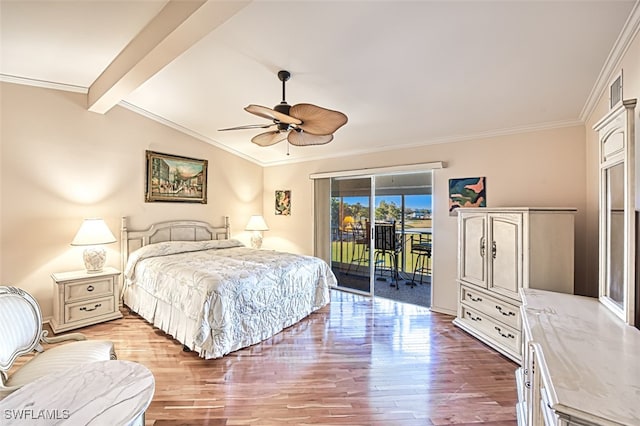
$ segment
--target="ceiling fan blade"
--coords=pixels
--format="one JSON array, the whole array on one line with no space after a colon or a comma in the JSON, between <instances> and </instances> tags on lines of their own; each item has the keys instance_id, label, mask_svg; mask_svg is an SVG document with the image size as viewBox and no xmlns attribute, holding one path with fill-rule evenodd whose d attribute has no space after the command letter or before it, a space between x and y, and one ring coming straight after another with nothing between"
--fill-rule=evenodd
<instances>
[{"instance_id":1,"label":"ceiling fan blade","mask_svg":"<svg viewBox=\"0 0 640 426\"><path fill-rule=\"evenodd\" d=\"M263 106L251 104L243 109L248 112L266 119L275 120L282 123L299 125L301 122L300 120L289 115L284 114L269 108Z\"/></svg>"},{"instance_id":2,"label":"ceiling fan blade","mask_svg":"<svg viewBox=\"0 0 640 426\"><path fill-rule=\"evenodd\" d=\"M293 130L289 132L287 139L292 145L299 146L322 145L331 142L333 139L333 135L316 135L302 131Z\"/></svg>"},{"instance_id":3,"label":"ceiling fan blade","mask_svg":"<svg viewBox=\"0 0 640 426\"><path fill-rule=\"evenodd\" d=\"M275 131L271 131L259 134L253 137L251 140L254 144L264 147L270 146L280 142L286 139L289 132L282 132L277 130Z\"/></svg>"},{"instance_id":4,"label":"ceiling fan blade","mask_svg":"<svg viewBox=\"0 0 640 426\"><path fill-rule=\"evenodd\" d=\"M290 115L302 121L302 123L297 126L306 132L316 135L331 135L338 129L347 123L348 119L346 115L340 112L320 107L312 104L303 103L292 106L289 112Z\"/></svg>"},{"instance_id":5,"label":"ceiling fan blade","mask_svg":"<svg viewBox=\"0 0 640 426\"><path fill-rule=\"evenodd\" d=\"M237 130L250 129L263 128L267 128L277 125L275 124L254 124L250 125L246 125L228 128L220 129L217 130L219 131Z\"/></svg>"}]
</instances>

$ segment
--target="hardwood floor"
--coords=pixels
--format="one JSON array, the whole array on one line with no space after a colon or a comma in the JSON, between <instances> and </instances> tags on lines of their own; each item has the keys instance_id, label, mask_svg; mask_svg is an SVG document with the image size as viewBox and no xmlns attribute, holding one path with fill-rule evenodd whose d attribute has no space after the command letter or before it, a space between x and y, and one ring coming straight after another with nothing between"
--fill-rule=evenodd
<instances>
[{"instance_id":1,"label":"hardwood floor","mask_svg":"<svg viewBox=\"0 0 640 426\"><path fill-rule=\"evenodd\" d=\"M141 362L153 372L156 382L155 396L146 414L146 424L161 426L190 425L440 425L456 424L516 425L516 392L514 374L516 365L452 325L450 316L430 312L426 308L379 299L374 302L362 296L333 291L331 304L265 342L215 360L203 360L193 353L183 352L181 345L137 316L126 312L124 318L78 330L92 338L110 339L114 341L119 359Z\"/></svg>"}]
</instances>

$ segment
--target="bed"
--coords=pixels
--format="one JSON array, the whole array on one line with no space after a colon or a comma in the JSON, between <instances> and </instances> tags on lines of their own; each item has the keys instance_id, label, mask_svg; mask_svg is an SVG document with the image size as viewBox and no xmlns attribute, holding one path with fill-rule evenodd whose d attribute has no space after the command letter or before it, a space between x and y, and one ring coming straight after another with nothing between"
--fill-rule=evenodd
<instances>
[{"instance_id":1,"label":"bed","mask_svg":"<svg viewBox=\"0 0 640 426\"><path fill-rule=\"evenodd\" d=\"M204 359L212 359L260 342L271 337L329 303L329 288L336 284L336 279L327 263L315 257L268 250L253 249L230 237L229 220L225 218L223 226L215 227L200 221L176 221L157 223L142 231L129 230L124 216L121 231L121 249L124 274L122 295L124 304L147 321L165 332Z\"/></svg>"}]
</instances>

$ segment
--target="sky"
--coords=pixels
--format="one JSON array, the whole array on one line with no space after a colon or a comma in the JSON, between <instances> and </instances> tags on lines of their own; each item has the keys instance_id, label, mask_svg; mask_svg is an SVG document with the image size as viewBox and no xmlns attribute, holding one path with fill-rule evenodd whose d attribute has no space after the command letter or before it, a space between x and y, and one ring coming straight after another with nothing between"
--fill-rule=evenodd
<instances>
[{"instance_id":1,"label":"sky","mask_svg":"<svg viewBox=\"0 0 640 426\"><path fill-rule=\"evenodd\" d=\"M432 195L410 195L405 197L405 208L418 209L431 209ZM378 196L375 198L376 208L382 200L389 202L387 203L394 201L397 206L400 207L401 201L401 196ZM368 205L369 201L368 197L345 197L345 202L352 204L360 203L364 206Z\"/></svg>"}]
</instances>

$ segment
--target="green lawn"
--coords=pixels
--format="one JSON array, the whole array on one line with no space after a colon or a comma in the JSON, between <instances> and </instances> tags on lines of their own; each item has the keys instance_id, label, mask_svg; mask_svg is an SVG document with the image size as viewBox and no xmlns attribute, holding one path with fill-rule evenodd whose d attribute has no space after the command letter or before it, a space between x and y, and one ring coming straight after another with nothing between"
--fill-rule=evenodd
<instances>
[{"instance_id":1,"label":"green lawn","mask_svg":"<svg viewBox=\"0 0 640 426\"><path fill-rule=\"evenodd\" d=\"M364 249L362 244L355 247L353 241L341 241L337 240L332 242L332 262L348 264L352 262L355 253L356 256ZM403 253L404 253L404 267L400 270L407 272L413 272L416 259L418 254L413 252L411 248L411 234L405 234L405 241ZM390 266L387 259L385 266ZM367 265L367 263L362 263L362 265Z\"/></svg>"}]
</instances>

